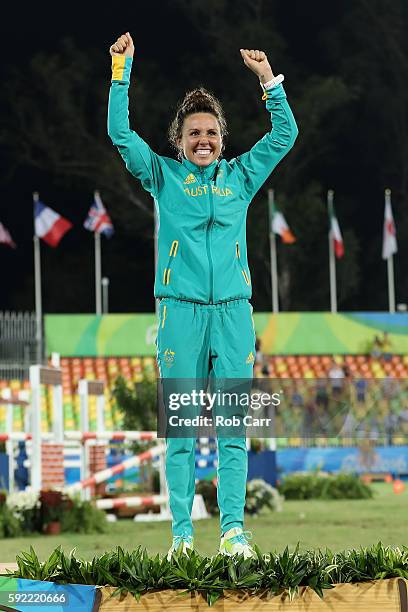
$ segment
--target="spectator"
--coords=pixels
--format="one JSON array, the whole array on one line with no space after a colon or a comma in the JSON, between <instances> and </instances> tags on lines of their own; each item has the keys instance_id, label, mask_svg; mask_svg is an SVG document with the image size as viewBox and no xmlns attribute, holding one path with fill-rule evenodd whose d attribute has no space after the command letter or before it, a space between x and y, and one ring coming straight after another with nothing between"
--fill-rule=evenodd
<instances>
[{"instance_id":1,"label":"spectator","mask_svg":"<svg viewBox=\"0 0 408 612\"><path fill-rule=\"evenodd\" d=\"M385 415L383 420L384 432L386 436L387 444L391 446L393 445L393 436L398 433L399 425L399 418L397 414L391 410Z\"/></svg>"},{"instance_id":2,"label":"spectator","mask_svg":"<svg viewBox=\"0 0 408 612\"><path fill-rule=\"evenodd\" d=\"M337 363L334 358L332 361L332 365L329 371L329 376L331 384L332 393L334 397L338 397L342 393L345 376L344 370Z\"/></svg>"},{"instance_id":3,"label":"spectator","mask_svg":"<svg viewBox=\"0 0 408 612\"><path fill-rule=\"evenodd\" d=\"M304 405L304 399L301 388L299 390L299 385L295 382L293 386L292 396L291 401L292 406L297 407L303 407Z\"/></svg>"},{"instance_id":4,"label":"spectator","mask_svg":"<svg viewBox=\"0 0 408 612\"><path fill-rule=\"evenodd\" d=\"M389 340L389 336L388 332L384 332L383 335L382 344L381 342L382 350L382 355L383 359L387 362L391 361L392 357L392 343L390 339Z\"/></svg>"},{"instance_id":5,"label":"spectator","mask_svg":"<svg viewBox=\"0 0 408 612\"><path fill-rule=\"evenodd\" d=\"M370 354L372 358L376 359L380 357L382 353L382 342L379 336L375 335L371 346Z\"/></svg>"},{"instance_id":6,"label":"spectator","mask_svg":"<svg viewBox=\"0 0 408 612\"><path fill-rule=\"evenodd\" d=\"M355 379L354 384L356 392L356 398L357 402L362 404L366 402L367 380L364 378L360 378L356 380Z\"/></svg>"},{"instance_id":7,"label":"spectator","mask_svg":"<svg viewBox=\"0 0 408 612\"><path fill-rule=\"evenodd\" d=\"M324 411L327 411L329 403L329 397L327 389L327 384L326 379L317 379L315 386L315 402L317 407L322 407Z\"/></svg>"},{"instance_id":8,"label":"spectator","mask_svg":"<svg viewBox=\"0 0 408 612\"><path fill-rule=\"evenodd\" d=\"M263 354L261 347L261 342L260 338L256 335L255 344L255 349L256 353L255 358L255 368L257 373L261 371L262 376L266 377L270 377L270 370L268 357Z\"/></svg>"},{"instance_id":9,"label":"spectator","mask_svg":"<svg viewBox=\"0 0 408 612\"><path fill-rule=\"evenodd\" d=\"M399 429L401 434L406 436L407 434L408 436L408 407L407 407L402 410L401 411L399 415Z\"/></svg>"},{"instance_id":10,"label":"spectator","mask_svg":"<svg viewBox=\"0 0 408 612\"><path fill-rule=\"evenodd\" d=\"M256 355L255 362L258 363L262 363L264 358L261 348L261 342L260 338L256 335L255 342L255 347Z\"/></svg>"}]
</instances>

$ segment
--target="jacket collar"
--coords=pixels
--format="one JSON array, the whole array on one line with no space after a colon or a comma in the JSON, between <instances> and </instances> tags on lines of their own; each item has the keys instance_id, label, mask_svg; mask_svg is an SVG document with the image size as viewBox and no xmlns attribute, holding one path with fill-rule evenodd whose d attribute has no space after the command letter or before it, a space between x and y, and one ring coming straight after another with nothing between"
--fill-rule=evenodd
<instances>
[{"instance_id":1,"label":"jacket collar","mask_svg":"<svg viewBox=\"0 0 408 612\"><path fill-rule=\"evenodd\" d=\"M217 160L213 162L209 165L204 167L197 165L185 158L182 159L182 165L190 172L196 175L199 175L208 179L213 178L219 161Z\"/></svg>"}]
</instances>

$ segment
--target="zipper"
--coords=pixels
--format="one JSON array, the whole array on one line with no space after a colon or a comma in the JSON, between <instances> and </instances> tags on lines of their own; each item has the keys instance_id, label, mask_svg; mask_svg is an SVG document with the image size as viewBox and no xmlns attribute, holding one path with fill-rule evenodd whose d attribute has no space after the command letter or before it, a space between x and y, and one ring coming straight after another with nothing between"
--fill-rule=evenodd
<instances>
[{"instance_id":1,"label":"zipper","mask_svg":"<svg viewBox=\"0 0 408 612\"><path fill-rule=\"evenodd\" d=\"M212 189L213 182L209 180L209 191L210 213L210 218L207 227L207 234L206 239L207 253L209 262L210 280L210 290L209 303L212 304L214 297L214 275L212 255L211 250L210 237L210 233L214 224L215 213L214 208L214 201Z\"/></svg>"},{"instance_id":2,"label":"zipper","mask_svg":"<svg viewBox=\"0 0 408 612\"><path fill-rule=\"evenodd\" d=\"M178 240L174 240L172 243L169 254L169 258L168 263L166 268L164 268L163 279L163 283L164 285L168 285L170 284L171 264L171 257L175 258L177 254L179 242Z\"/></svg>"},{"instance_id":3,"label":"zipper","mask_svg":"<svg viewBox=\"0 0 408 612\"><path fill-rule=\"evenodd\" d=\"M242 264L242 262L240 257L240 253L239 244L237 240L236 243L236 256L238 260L241 270L241 272L244 278L245 283L249 286L250 286L250 282L249 277Z\"/></svg>"}]
</instances>

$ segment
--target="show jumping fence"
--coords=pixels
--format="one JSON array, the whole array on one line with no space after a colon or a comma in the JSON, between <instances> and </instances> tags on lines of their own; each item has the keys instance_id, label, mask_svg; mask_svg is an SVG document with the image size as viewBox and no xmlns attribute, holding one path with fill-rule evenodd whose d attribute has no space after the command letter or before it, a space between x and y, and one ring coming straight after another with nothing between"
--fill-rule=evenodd
<instances>
[{"instance_id":1,"label":"show jumping fence","mask_svg":"<svg viewBox=\"0 0 408 612\"><path fill-rule=\"evenodd\" d=\"M114 510L120 507L145 507L160 506L160 514L138 514L138 520L171 520L164 462L165 444L160 443L136 456L132 456L111 467L107 467L107 446L109 442L119 443L139 441L153 442L157 437L157 433L153 431L106 431L104 423L104 384L100 381L79 380L78 391L80 398L80 431L64 431L62 388L62 373L60 369L38 365L30 366L31 402L13 397L3 391L0 401L7 405L7 410L9 426L6 433L0 434L0 442L6 442L10 466L10 479L11 491L13 486L14 456L14 443L24 444L26 448L26 458L23 463L30 473L30 484L33 489L50 488L59 488L70 494L79 493L83 499L91 499L99 495L105 495L105 485L108 480L133 468L138 468L144 464L156 461L159 470L160 494L133 496L117 499L96 499L97 508ZM41 389L44 384L52 388L53 399L52 432L43 432L41 421ZM24 406L27 412L25 420L26 432L13 432L12 410L15 404ZM89 431L89 396L96 396L98 430L94 432ZM66 485L64 467L74 464L80 468L80 480L70 485ZM196 519L208 517L201 495L196 496L193 509ZM81 455L79 461L64 458L73 451L75 446Z\"/></svg>"}]
</instances>

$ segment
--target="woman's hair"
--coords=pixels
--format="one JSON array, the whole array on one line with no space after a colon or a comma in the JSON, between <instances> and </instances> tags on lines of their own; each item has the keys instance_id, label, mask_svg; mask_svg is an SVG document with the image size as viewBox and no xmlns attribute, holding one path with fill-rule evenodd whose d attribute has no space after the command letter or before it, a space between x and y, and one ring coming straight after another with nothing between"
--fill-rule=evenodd
<instances>
[{"instance_id":1,"label":"woman's hair","mask_svg":"<svg viewBox=\"0 0 408 612\"><path fill-rule=\"evenodd\" d=\"M209 113L215 116L219 124L222 143L222 151L224 148L224 143L228 134L226 121L221 104L217 98L203 87L199 87L186 93L183 100L178 104L175 116L169 127L168 133L170 142L177 151L181 158L182 155L177 141L182 137L182 130L185 118L190 115L196 113Z\"/></svg>"}]
</instances>

